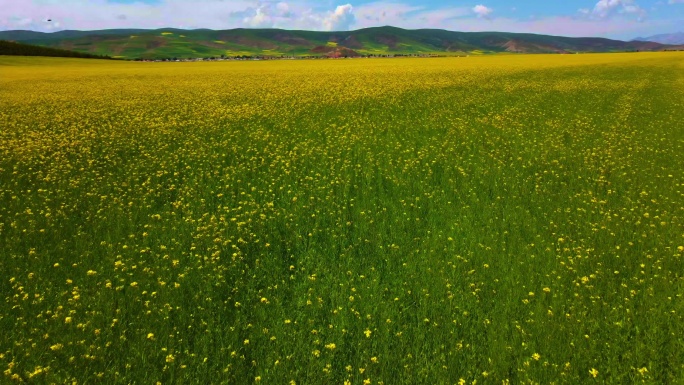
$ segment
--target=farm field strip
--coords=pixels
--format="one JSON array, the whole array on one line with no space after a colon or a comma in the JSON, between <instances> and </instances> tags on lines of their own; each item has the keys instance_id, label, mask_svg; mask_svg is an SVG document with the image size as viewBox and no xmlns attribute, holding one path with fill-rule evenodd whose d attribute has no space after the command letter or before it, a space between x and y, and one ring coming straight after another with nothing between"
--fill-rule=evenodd
<instances>
[{"instance_id":1,"label":"farm field strip","mask_svg":"<svg viewBox=\"0 0 684 385\"><path fill-rule=\"evenodd\" d=\"M684 56L680 53L544 55L424 59L191 63L141 63L0 57L0 331L0 383L194 383L357 384L678 383L684 381L684 273Z\"/></svg>"}]
</instances>

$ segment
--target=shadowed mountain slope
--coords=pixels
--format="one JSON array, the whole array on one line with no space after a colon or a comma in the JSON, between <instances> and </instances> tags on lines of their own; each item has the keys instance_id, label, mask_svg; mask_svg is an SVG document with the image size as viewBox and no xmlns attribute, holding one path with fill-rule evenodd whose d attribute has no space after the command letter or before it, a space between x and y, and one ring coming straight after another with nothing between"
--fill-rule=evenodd
<instances>
[{"instance_id":1,"label":"shadowed mountain slope","mask_svg":"<svg viewBox=\"0 0 684 385\"><path fill-rule=\"evenodd\" d=\"M458 32L435 29L406 30L394 27L375 27L353 31L333 32L304 31L275 29L187 30L168 28L153 30L127 29L88 31L63 31L52 33L45 33L29 31L0 31L0 39L9 40L91 54L127 58L152 58L228 56L246 55L253 56L324 56L342 56L408 54L521 53L550 53L656 51L674 48L660 43L641 41L623 41L600 38L576 38L531 34L495 32Z\"/></svg>"},{"instance_id":2,"label":"shadowed mountain slope","mask_svg":"<svg viewBox=\"0 0 684 385\"><path fill-rule=\"evenodd\" d=\"M0 55L25 56L65 57L76 58L112 59L110 57L102 55L95 55L79 52L41 46L20 43L2 40L0 40Z\"/></svg>"}]
</instances>

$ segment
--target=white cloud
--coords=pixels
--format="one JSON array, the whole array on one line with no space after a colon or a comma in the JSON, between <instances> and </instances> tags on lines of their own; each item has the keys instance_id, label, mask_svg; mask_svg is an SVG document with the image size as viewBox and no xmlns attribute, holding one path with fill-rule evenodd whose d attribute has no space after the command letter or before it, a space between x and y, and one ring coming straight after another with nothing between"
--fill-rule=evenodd
<instances>
[{"instance_id":1,"label":"white cloud","mask_svg":"<svg viewBox=\"0 0 684 385\"><path fill-rule=\"evenodd\" d=\"M677 22L666 20L651 20L647 23L643 23L636 20L617 17L608 19L597 19L562 16L554 16L525 20L506 18L493 18L485 23L481 20L472 18L460 20L457 30L469 32L488 31L503 31L523 33L531 33L575 37L601 37L625 40L630 40L637 36L645 36L652 35L659 31L667 31L677 27Z\"/></svg>"},{"instance_id":2,"label":"white cloud","mask_svg":"<svg viewBox=\"0 0 684 385\"><path fill-rule=\"evenodd\" d=\"M477 5L471 9L476 14L481 18L487 18L493 11L494 10L490 8L483 5Z\"/></svg>"},{"instance_id":3,"label":"white cloud","mask_svg":"<svg viewBox=\"0 0 684 385\"><path fill-rule=\"evenodd\" d=\"M123 3L110 0L0 0L0 30L25 29L50 32L62 29L92 30L110 28L161 28L166 27L228 29L242 27L266 27L313 30L344 30L389 25L410 29L437 28L459 31L498 31L527 32L571 36L599 36L629 39L639 35L646 36L673 30L682 26L673 19L653 19L644 24L637 21L646 14L638 4L639 0L594 0L595 7L581 11L573 17L553 16L528 18L523 15L519 18L497 17L497 12L482 4L475 7L430 7L426 1L421 4L409 3L405 0L382 0L353 6L345 1L337 4L318 0L197 0L159 0L155 3L131 2ZM684 0L667 0L680 3Z\"/></svg>"},{"instance_id":4,"label":"white cloud","mask_svg":"<svg viewBox=\"0 0 684 385\"><path fill-rule=\"evenodd\" d=\"M630 14L637 15L638 19L643 19L646 15L646 11L637 5L634 0L599 0L596 4L592 12L592 16L604 19L608 18L616 14Z\"/></svg>"},{"instance_id":5,"label":"white cloud","mask_svg":"<svg viewBox=\"0 0 684 385\"><path fill-rule=\"evenodd\" d=\"M271 28L298 29L335 31L348 30L354 24L355 18L353 7L349 4L337 6L334 11L315 11L300 3L291 4L283 2L275 3L263 3L255 8L251 8L246 12L246 16L242 20L244 26L255 28Z\"/></svg>"},{"instance_id":6,"label":"white cloud","mask_svg":"<svg viewBox=\"0 0 684 385\"><path fill-rule=\"evenodd\" d=\"M361 28L384 25L391 25L408 29L431 28L470 32L491 31L501 31L581 37L604 37L630 40L636 36L653 34L658 31L669 30L678 27L674 21L662 20L651 20L647 23L640 23L634 18L629 18L625 15L603 19L591 16L592 10L586 9L587 16L554 16L527 18L494 17L495 13L490 15L487 19L473 16L474 10L470 7L455 7L435 9L429 9L423 6L411 6L396 2L387 2L383 1L361 5L354 8L357 20L354 28Z\"/></svg>"},{"instance_id":7,"label":"white cloud","mask_svg":"<svg viewBox=\"0 0 684 385\"><path fill-rule=\"evenodd\" d=\"M323 29L329 31L340 31L349 30L351 26L355 21L355 16L353 12L353 8L351 4L337 6L334 12L330 13L327 17L323 19Z\"/></svg>"},{"instance_id":8,"label":"white cloud","mask_svg":"<svg viewBox=\"0 0 684 385\"><path fill-rule=\"evenodd\" d=\"M60 29L92 30L114 28L159 28L170 27L191 29L195 28L228 29L242 27L262 28L267 27L294 29L326 30L331 29L350 29L354 24L355 19L352 6L348 4L326 9L313 0L272 1L246 0L196 0L192 2L185 0L163 0L153 3L136 2L124 3L105 0L0 0L0 30L25 29L40 31L54 31Z\"/></svg>"},{"instance_id":9,"label":"white cloud","mask_svg":"<svg viewBox=\"0 0 684 385\"><path fill-rule=\"evenodd\" d=\"M11 22L17 26L19 27L23 27L31 25L33 23L33 19L29 17L27 17L23 18L15 16L10 18Z\"/></svg>"},{"instance_id":10,"label":"white cloud","mask_svg":"<svg viewBox=\"0 0 684 385\"><path fill-rule=\"evenodd\" d=\"M275 19L269 15L269 11L268 6L261 5L257 8L254 16L247 17L243 19L244 23L248 26L256 28L269 28L274 26Z\"/></svg>"},{"instance_id":11,"label":"white cloud","mask_svg":"<svg viewBox=\"0 0 684 385\"><path fill-rule=\"evenodd\" d=\"M291 17L292 15L291 10L290 12L290 7L287 3L283 2L280 2L276 4L276 8L280 16L285 17Z\"/></svg>"},{"instance_id":12,"label":"white cloud","mask_svg":"<svg viewBox=\"0 0 684 385\"><path fill-rule=\"evenodd\" d=\"M62 0L58 1L0 0L0 29L15 29L22 26L16 23L17 19L32 18L32 23L24 28L40 31L53 30L57 28L87 30L114 28L157 28L168 27L191 28L225 28L238 26L242 18L241 13L255 6L255 1L237 0L226 2L218 0L197 0L192 3L182 0L165 0L159 3L149 4L140 2L130 3L116 3L105 0Z\"/></svg>"}]
</instances>

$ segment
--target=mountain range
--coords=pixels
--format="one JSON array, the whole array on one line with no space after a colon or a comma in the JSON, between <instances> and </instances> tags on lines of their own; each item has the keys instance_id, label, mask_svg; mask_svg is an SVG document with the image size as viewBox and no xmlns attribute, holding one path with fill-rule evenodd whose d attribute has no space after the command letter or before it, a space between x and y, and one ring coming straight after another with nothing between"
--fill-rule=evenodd
<instances>
[{"instance_id":1,"label":"mountain range","mask_svg":"<svg viewBox=\"0 0 684 385\"><path fill-rule=\"evenodd\" d=\"M0 31L0 39L97 55L108 55L116 58L135 59L184 58L222 56L342 56L440 54L533 53L615 52L634 51L658 51L684 48L647 41L623 41L600 38L577 38L532 34L497 32L459 32L436 29L408 30L387 26L340 32L326 32L273 29L189 30L167 28L154 30L140 29L121 29L86 31L75 31L71 30L49 33L19 30L11 31Z\"/></svg>"},{"instance_id":2,"label":"mountain range","mask_svg":"<svg viewBox=\"0 0 684 385\"><path fill-rule=\"evenodd\" d=\"M661 34L648 37L644 38L640 37L633 40L635 41L646 41L655 42L663 44L678 45L684 45L684 32L677 32L679 33L665 34Z\"/></svg>"},{"instance_id":3,"label":"mountain range","mask_svg":"<svg viewBox=\"0 0 684 385\"><path fill-rule=\"evenodd\" d=\"M0 40L0 55L25 56L61 57L81 58L98 59L111 59L110 57L101 55L94 55L86 53L59 49L41 46L24 44L20 43L3 40Z\"/></svg>"}]
</instances>

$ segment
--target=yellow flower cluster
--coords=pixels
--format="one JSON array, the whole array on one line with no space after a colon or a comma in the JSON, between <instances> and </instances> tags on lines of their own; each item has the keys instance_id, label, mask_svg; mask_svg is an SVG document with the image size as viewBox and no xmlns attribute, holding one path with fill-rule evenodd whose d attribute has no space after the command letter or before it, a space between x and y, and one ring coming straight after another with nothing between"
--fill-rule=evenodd
<instances>
[{"instance_id":1,"label":"yellow flower cluster","mask_svg":"<svg viewBox=\"0 0 684 385\"><path fill-rule=\"evenodd\" d=\"M606 55L514 55L426 59L191 63L140 63L38 58L0 58L0 383L239 383L344 384L441 383L448 384L587 383L678 383L684 376L680 335L684 335L682 276L684 269L684 56L680 53L626 53Z\"/></svg>"}]
</instances>

